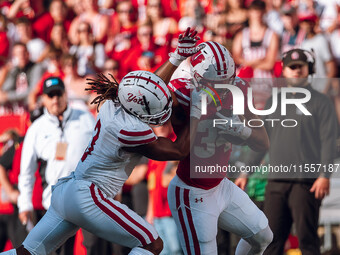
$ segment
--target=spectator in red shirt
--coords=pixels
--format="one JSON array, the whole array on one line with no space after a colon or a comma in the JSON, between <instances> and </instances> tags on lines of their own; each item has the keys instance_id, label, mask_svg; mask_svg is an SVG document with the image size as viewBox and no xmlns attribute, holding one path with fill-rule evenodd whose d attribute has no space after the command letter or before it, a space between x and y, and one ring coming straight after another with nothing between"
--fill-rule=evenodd
<instances>
[{"instance_id":1,"label":"spectator in red shirt","mask_svg":"<svg viewBox=\"0 0 340 255\"><path fill-rule=\"evenodd\" d=\"M33 30L34 34L48 43L52 42L51 41L51 33L53 28L55 24L62 24L62 25L66 31L68 31L70 27L71 21L67 19L67 7L64 1L62 0L52 0L49 7L49 11L45 13L36 19L33 24Z\"/></svg>"},{"instance_id":2,"label":"spectator in red shirt","mask_svg":"<svg viewBox=\"0 0 340 255\"><path fill-rule=\"evenodd\" d=\"M7 15L7 18L11 20L15 20L17 18L24 16L32 20L36 15L35 11L34 11L29 0L15 0L11 5L6 15Z\"/></svg>"},{"instance_id":3,"label":"spectator in red shirt","mask_svg":"<svg viewBox=\"0 0 340 255\"><path fill-rule=\"evenodd\" d=\"M119 62L121 61L131 47L131 40L135 37L137 30L137 26L135 21L134 10L133 6L131 2L126 0L124 0L117 3L116 10L116 14L111 16L111 23L113 24L110 28L108 41L106 42L105 47L107 53L109 57L114 59Z\"/></svg>"},{"instance_id":4,"label":"spectator in red shirt","mask_svg":"<svg viewBox=\"0 0 340 255\"><path fill-rule=\"evenodd\" d=\"M170 17L164 17L164 12L162 8L160 0L148 0L147 7L147 19L151 22L153 29L153 34L155 43L160 46L165 46L170 47L170 43L173 37L177 32L178 31L177 27L177 23L175 19Z\"/></svg>"},{"instance_id":5,"label":"spectator in red shirt","mask_svg":"<svg viewBox=\"0 0 340 255\"><path fill-rule=\"evenodd\" d=\"M137 35L137 39L133 42L134 44L132 48L129 52L129 55L121 62L122 72L125 73L134 70L142 69L151 71L155 70L164 63L167 57L168 52L166 47L161 47L155 44L153 39L152 26L150 23L143 23L138 28Z\"/></svg>"},{"instance_id":6,"label":"spectator in red shirt","mask_svg":"<svg viewBox=\"0 0 340 255\"><path fill-rule=\"evenodd\" d=\"M3 198L7 198L12 205L13 210L6 212L0 209L0 251L3 251L8 238L14 247L18 245L25 239L27 232L25 228L19 220L18 215L17 201L19 193L17 187L18 181L18 177L20 170L20 163L23 138L18 135L16 131L7 129L1 137L8 136L8 141L11 145L0 158L0 181L2 192L6 193L1 195L1 202L4 203ZM32 202L35 210L42 210L41 197L42 196L41 179L38 170L34 176L37 178L33 192Z\"/></svg>"},{"instance_id":7,"label":"spectator in red shirt","mask_svg":"<svg viewBox=\"0 0 340 255\"><path fill-rule=\"evenodd\" d=\"M9 0L4 0L0 2L0 5L1 13L7 17L7 15L10 9L12 2Z\"/></svg>"},{"instance_id":8,"label":"spectator in red shirt","mask_svg":"<svg viewBox=\"0 0 340 255\"><path fill-rule=\"evenodd\" d=\"M10 46L10 41L7 35L7 21L5 16L1 14L0 15L0 89L6 77L9 67L6 63L9 56Z\"/></svg>"},{"instance_id":9,"label":"spectator in red shirt","mask_svg":"<svg viewBox=\"0 0 340 255\"><path fill-rule=\"evenodd\" d=\"M46 48L44 52L42 54L42 59L45 59L48 54L51 50L58 50L62 52L63 54L67 54L69 52L70 44L67 35L66 31L63 25L59 23L56 24L55 23L51 31L51 40L49 44Z\"/></svg>"},{"instance_id":10,"label":"spectator in red shirt","mask_svg":"<svg viewBox=\"0 0 340 255\"><path fill-rule=\"evenodd\" d=\"M9 55L10 42L7 36L7 23L6 19L4 15L0 14L0 67L2 67L6 62Z\"/></svg>"}]
</instances>

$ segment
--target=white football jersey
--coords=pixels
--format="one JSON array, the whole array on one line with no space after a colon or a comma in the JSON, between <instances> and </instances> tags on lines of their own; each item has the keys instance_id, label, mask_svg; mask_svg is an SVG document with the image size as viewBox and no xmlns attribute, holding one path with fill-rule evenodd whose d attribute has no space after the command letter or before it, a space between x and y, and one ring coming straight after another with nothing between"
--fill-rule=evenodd
<instances>
[{"instance_id":1,"label":"white football jersey","mask_svg":"<svg viewBox=\"0 0 340 255\"><path fill-rule=\"evenodd\" d=\"M121 106L108 99L102 106L98 115L96 125L93 133L93 137L79 162L75 171L75 175L76 179L82 179L90 181L93 183L109 196L114 197L123 185L126 180L141 157L141 154L131 153L123 150L123 147L133 147L153 142L158 138L149 126L141 121L137 118L125 112Z\"/></svg>"}]
</instances>

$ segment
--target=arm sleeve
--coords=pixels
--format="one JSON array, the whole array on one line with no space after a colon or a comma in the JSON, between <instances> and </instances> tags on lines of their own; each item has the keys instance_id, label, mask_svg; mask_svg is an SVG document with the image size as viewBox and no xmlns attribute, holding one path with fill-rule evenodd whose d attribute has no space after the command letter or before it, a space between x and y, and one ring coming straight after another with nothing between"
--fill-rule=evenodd
<instances>
[{"instance_id":1,"label":"arm sleeve","mask_svg":"<svg viewBox=\"0 0 340 255\"><path fill-rule=\"evenodd\" d=\"M28 131L24 140L22 152L21 161L20 172L18 182L18 188L20 192L18 199L18 204L19 212L28 211L33 211L32 196L33 188L35 180L35 173L38 166L38 160L35 149L35 132L31 127Z\"/></svg>"},{"instance_id":2,"label":"arm sleeve","mask_svg":"<svg viewBox=\"0 0 340 255\"><path fill-rule=\"evenodd\" d=\"M320 125L319 132L320 141L321 145L321 149L320 153L321 155L321 159L320 163L327 166L333 164L336 156L336 150L337 128L337 119L334 107L330 99L325 96L320 101L320 106L318 110L318 121ZM331 173L330 172L320 173L326 177L330 177ZM328 166L326 168L325 170L328 170Z\"/></svg>"},{"instance_id":3,"label":"arm sleeve","mask_svg":"<svg viewBox=\"0 0 340 255\"><path fill-rule=\"evenodd\" d=\"M138 129L130 129L127 127L121 129L118 134L118 139L122 147L134 147L153 142L158 139L157 138L152 129L146 125L145 126L145 127Z\"/></svg>"}]
</instances>

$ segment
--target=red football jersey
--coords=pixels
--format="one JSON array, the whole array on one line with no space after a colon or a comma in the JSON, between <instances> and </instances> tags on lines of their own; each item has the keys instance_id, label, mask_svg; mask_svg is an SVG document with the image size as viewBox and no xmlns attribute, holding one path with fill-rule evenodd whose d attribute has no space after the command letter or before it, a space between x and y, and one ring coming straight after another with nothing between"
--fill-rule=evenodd
<instances>
[{"instance_id":1,"label":"red football jersey","mask_svg":"<svg viewBox=\"0 0 340 255\"><path fill-rule=\"evenodd\" d=\"M210 189L218 185L226 175L226 172L220 171L211 172L209 169L214 166L218 171L218 167L226 169L227 167L232 148L231 143L225 140L222 136L218 134L218 129L213 126L213 119L219 119L215 115L217 110L221 112L226 116L232 115L233 98L231 93L227 91L220 91L213 91L216 104L212 102L207 106L207 115L202 115L201 119L198 125L196 137L191 148L190 154L180 162L177 171L179 178L188 185L204 189ZM175 94L179 103L183 109L183 112L188 118L190 114L190 92L194 87L190 79L177 79L171 81L168 86ZM241 89L244 95L244 109L247 109L247 90L249 84L237 77L233 84ZM179 126L174 126L175 134L183 127Z\"/></svg>"}]
</instances>

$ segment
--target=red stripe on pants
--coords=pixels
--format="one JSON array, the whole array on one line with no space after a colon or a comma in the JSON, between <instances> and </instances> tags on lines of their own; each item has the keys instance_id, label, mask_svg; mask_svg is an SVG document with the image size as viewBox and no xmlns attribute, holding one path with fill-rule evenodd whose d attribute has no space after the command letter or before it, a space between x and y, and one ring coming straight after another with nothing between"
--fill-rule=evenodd
<instances>
[{"instance_id":1,"label":"red stripe on pants","mask_svg":"<svg viewBox=\"0 0 340 255\"><path fill-rule=\"evenodd\" d=\"M96 205L105 213L116 222L124 228L124 229L141 242L143 246L147 245L147 242L143 236L129 225L126 223L117 215L104 205L100 203L95 193L95 185L91 183L90 189L92 198ZM122 209L114 205L115 204L110 203L111 206L115 209L120 212ZM98 191L101 196L103 200L107 200L105 198L103 199L102 195L99 189L98 190ZM151 240L152 242L153 240L153 236ZM116 209L119 208L120 210ZM127 220L129 220L128 217Z\"/></svg>"},{"instance_id":2,"label":"red stripe on pants","mask_svg":"<svg viewBox=\"0 0 340 255\"><path fill-rule=\"evenodd\" d=\"M176 207L178 210L178 215L179 219L182 229L185 242L185 244L187 252L188 255L191 255L191 252L189 244L189 239L187 230L185 224L183 215L182 208L179 208L180 204L180 189L177 185L176 187L175 194L176 203Z\"/></svg>"},{"instance_id":3,"label":"red stripe on pants","mask_svg":"<svg viewBox=\"0 0 340 255\"><path fill-rule=\"evenodd\" d=\"M192 216L190 208L189 195L189 191L188 189L184 189L184 203L186 207L186 212L190 229L191 232L194 245L194 247L195 255L201 255L199 243L194 225Z\"/></svg>"}]
</instances>

